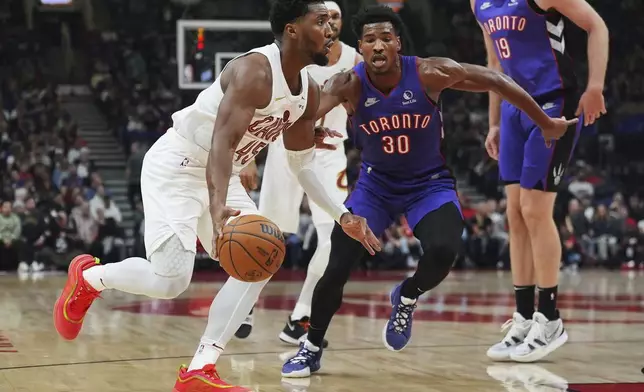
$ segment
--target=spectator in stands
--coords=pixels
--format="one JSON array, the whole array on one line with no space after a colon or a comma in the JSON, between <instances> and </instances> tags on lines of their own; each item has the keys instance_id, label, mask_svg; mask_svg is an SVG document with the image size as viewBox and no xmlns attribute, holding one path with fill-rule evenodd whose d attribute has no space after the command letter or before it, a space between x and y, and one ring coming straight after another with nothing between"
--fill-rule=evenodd
<instances>
[{"instance_id":1,"label":"spectator in stands","mask_svg":"<svg viewBox=\"0 0 644 392\"><path fill-rule=\"evenodd\" d=\"M131 145L131 152L126 165L126 177L128 184L128 199L133 210L136 208L136 201L141 199L141 186L140 184L141 172L145 151L137 141Z\"/></svg>"},{"instance_id":2,"label":"spectator in stands","mask_svg":"<svg viewBox=\"0 0 644 392\"><path fill-rule=\"evenodd\" d=\"M31 270L37 272L43 270L45 266L42 260L42 254L46 246L46 227L45 218L36 207L36 202L34 198L30 196L26 198L24 205L24 210L21 217L22 235L24 243L23 254L18 270L25 272Z\"/></svg>"},{"instance_id":3,"label":"spectator in stands","mask_svg":"<svg viewBox=\"0 0 644 392\"><path fill-rule=\"evenodd\" d=\"M565 218L565 225L566 231L561 233L573 238L575 243L579 246L582 255L594 261L595 257L594 244L590 236L590 222L587 218L585 213L577 199L573 199L569 201L568 212Z\"/></svg>"},{"instance_id":4,"label":"spectator in stands","mask_svg":"<svg viewBox=\"0 0 644 392\"><path fill-rule=\"evenodd\" d=\"M22 231L19 217L12 211L12 205L11 201L6 200L2 202L0 214L0 270L15 270L18 264L19 257L21 256L20 241Z\"/></svg>"},{"instance_id":5,"label":"spectator in stands","mask_svg":"<svg viewBox=\"0 0 644 392\"><path fill-rule=\"evenodd\" d=\"M100 255L101 252L97 250L96 241L98 239L99 231L99 223L98 221L91 212L89 203L83 202L76 211L74 215L73 214L74 223L80 244L85 252L92 254ZM102 215L96 210L96 217Z\"/></svg>"},{"instance_id":6,"label":"spectator in stands","mask_svg":"<svg viewBox=\"0 0 644 392\"><path fill-rule=\"evenodd\" d=\"M562 225L560 229L560 236L562 243L562 257L564 266L574 271L578 269L583 259L582 249L578 242L576 237L571 233L566 225Z\"/></svg>"},{"instance_id":7,"label":"spectator in stands","mask_svg":"<svg viewBox=\"0 0 644 392\"><path fill-rule=\"evenodd\" d=\"M104 185L100 185L96 188L96 192L90 200L89 204L91 212L93 218L98 221L98 211L100 210L110 218L115 219L119 224L121 221L121 215L120 211L116 205L107 201L109 197L106 192ZM109 205L109 212L108 209L108 203Z\"/></svg>"},{"instance_id":8,"label":"spectator in stands","mask_svg":"<svg viewBox=\"0 0 644 392\"><path fill-rule=\"evenodd\" d=\"M629 211L629 216L637 222L644 221L644 200L640 199L638 195L631 195L628 205Z\"/></svg>"},{"instance_id":9,"label":"spectator in stands","mask_svg":"<svg viewBox=\"0 0 644 392\"><path fill-rule=\"evenodd\" d=\"M619 243L618 239L623 235L618 217L609 215L607 207L601 203L596 209L591 225L592 238L597 250L597 258L600 263L605 264L615 259Z\"/></svg>"},{"instance_id":10,"label":"spectator in stands","mask_svg":"<svg viewBox=\"0 0 644 392\"><path fill-rule=\"evenodd\" d=\"M497 241L492 237L493 229L493 223L489 216L489 208L487 202L481 202L476 205L476 213L474 217L467 222L468 232L468 250L469 258L475 262L479 268L489 268L497 264L500 250Z\"/></svg>"}]
</instances>

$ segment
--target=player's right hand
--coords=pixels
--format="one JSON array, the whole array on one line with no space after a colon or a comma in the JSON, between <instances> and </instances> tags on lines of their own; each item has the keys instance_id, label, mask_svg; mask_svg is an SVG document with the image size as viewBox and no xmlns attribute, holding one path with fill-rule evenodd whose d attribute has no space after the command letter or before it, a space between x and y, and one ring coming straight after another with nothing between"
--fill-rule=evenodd
<instances>
[{"instance_id":1,"label":"player's right hand","mask_svg":"<svg viewBox=\"0 0 644 392\"><path fill-rule=\"evenodd\" d=\"M258 182L259 178L258 171L255 161L253 160L249 165L242 169L239 175L242 185L248 193L252 190L256 190L258 187Z\"/></svg>"},{"instance_id":2,"label":"player's right hand","mask_svg":"<svg viewBox=\"0 0 644 392\"><path fill-rule=\"evenodd\" d=\"M552 141L560 139L568 130L570 126L577 124L579 120L578 118L568 120L564 117L559 118L551 118L547 127L540 128L547 147L549 147L552 145Z\"/></svg>"},{"instance_id":3,"label":"player's right hand","mask_svg":"<svg viewBox=\"0 0 644 392\"><path fill-rule=\"evenodd\" d=\"M375 252L381 250L380 242L370 229L365 218L347 212L342 215L340 219L340 224L345 233L362 244L371 255L375 255Z\"/></svg>"},{"instance_id":4,"label":"player's right hand","mask_svg":"<svg viewBox=\"0 0 644 392\"><path fill-rule=\"evenodd\" d=\"M315 146L318 149L333 150L337 149L336 145L327 143L325 141L326 138L341 138L344 136L338 132L322 126L317 126L314 128L315 136L315 140L314 138Z\"/></svg>"},{"instance_id":5,"label":"player's right hand","mask_svg":"<svg viewBox=\"0 0 644 392\"><path fill-rule=\"evenodd\" d=\"M500 132L500 126L491 126L485 141L485 147L488 154L493 160L498 160L499 154Z\"/></svg>"},{"instance_id":6,"label":"player's right hand","mask_svg":"<svg viewBox=\"0 0 644 392\"><path fill-rule=\"evenodd\" d=\"M231 208L224 205L219 206L211 205L210 208L210 213L212 221L213 227L212 248L210 256L215 260L218 260L217 247L217 242L222 236L223 229L226 224L231 217L239 216L240 211Z\"/></svg>"}]
</instances>

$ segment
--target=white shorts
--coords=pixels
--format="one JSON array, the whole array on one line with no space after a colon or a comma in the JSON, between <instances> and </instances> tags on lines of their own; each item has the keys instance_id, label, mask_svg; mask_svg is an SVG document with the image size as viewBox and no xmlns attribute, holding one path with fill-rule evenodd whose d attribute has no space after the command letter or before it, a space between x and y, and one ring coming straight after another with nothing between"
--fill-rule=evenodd
<instances>
[{"instance_id":1,"label":"white shorts","mask_svg":"<svg viewBox=\"0 0 644 392\"><path fill-rule=\"evenodd\" d=\"M178 236L186 250L196 252L196 243L198 237L207 252L211 254L213 237L212 222L209 211L209 197L206 181L206 164L209 153L184 138L171 128L154 144L146 154L143 163L141 177L141 190L145 217L144 224L144 240L148 258L164 242L174 234ZM241 211L241 215L258 214L258 209L241 184L239 176L231 175L226 202L227 206Z\"/></svg>"},{"instance_id":2,"label":"white shorts","mask_svg":"<svg viewBox=\"0 0 644 392\"><path fill-rule=\"evenodd\" d=\"M273 221L284 233L296 233L299 227L300 207L303 198L304 192L299 183L288 167L287 154L281 137L268 147L268 152L262 181L259 208L261 215ZM318 174L325 188L338 203L344 202L348 194L347 188L346 173L347 160L343 143L339 143L336 150L316 150L316 158L324 170ZM309 199L309 205L311 210L314 226L327 223L333 224L334 219Z\"/></svg>"}]
</instances>

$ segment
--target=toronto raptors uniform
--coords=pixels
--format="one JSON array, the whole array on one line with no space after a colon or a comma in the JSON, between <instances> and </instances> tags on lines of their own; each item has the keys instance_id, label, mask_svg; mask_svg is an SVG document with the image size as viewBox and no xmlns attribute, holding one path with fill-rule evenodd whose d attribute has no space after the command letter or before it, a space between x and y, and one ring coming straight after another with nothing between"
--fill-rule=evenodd
<instances>
[{"instance_id":1,"label":"toronto raptors uniform","mask_svg":"<svg viewBox=\"0 0 644 392\"><path fill-rule=\"evenodd\" d=\"M176 232L186 249L195 251L197 236L206 250L210 253L213 234L212 223L209 211L209 196L206 183L206 166L219 105L224 95L219 77L213 84L199 94L195 103L172 115L173 127L153 145L145 157L141 181L145 214L145 245L148 256ZM233 158L233 169L226 200L227 206L241 211L241 215L258 213L257 207L243 188L238 173L265 147L278 139L282 132L299 119L306 109L308 93L308 71L304 68L300 73L302 88L299 95L292 94L282 73L280 50L274 43L248 52L242 56L252 53L260 53L268 58L272 72L272 96L268 107L257 110L247 131L238 146ZM281 190L278 195L286 194Z\"/></svg>"},{"instance_id":2,"label":"toronto raptors uniform","mask_svg":"<svg viewBox=\"0 0 644 392\"><path fill-rule=\"evenodd\" d=\"M283 232L294 233L298 232L300 207L304 192L297 180L288 169L286 152L281 136L269 148L262 181L259 208L262 215L270 219L278 225ZM316 150L316 158L325 171L318 174L327 191L340 203L347 197L346 168L347 162L343 143L347 136L346 126L347 120L347 113L343 106L337 106L315 124L344 134L342 138L335 138L327 139L328 143L336 145L337 150ZM307 69L311 77L321 86L335 74L349 70L355 65L356 50L341 42L342 48L340 58L336 64L329 66L310 65ZM309 202L313 221L316 227L323 223L334 224L334 219L314 203Z\"/></svg>"}]
</instances>

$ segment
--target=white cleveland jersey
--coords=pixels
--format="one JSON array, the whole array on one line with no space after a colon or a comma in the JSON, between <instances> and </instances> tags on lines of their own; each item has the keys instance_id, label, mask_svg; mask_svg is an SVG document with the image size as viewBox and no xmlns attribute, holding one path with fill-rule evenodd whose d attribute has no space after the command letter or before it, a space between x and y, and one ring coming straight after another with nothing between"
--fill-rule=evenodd
<instances>
[{"instance_id":1,"label":"white cleveland jersey","mask_svg":"<svg viewBox=\"0 0 644 392\"><path fill-rule=\"evenodd\" d=\"M312 78L321 86L333 76L338 73L347 71L353 68L355 64L356 50L350 46L340 42L342 48L340 58L336 64L329 66L323 66L313 65L306 67ZM348 115L344 107L341 104L333 109L317 122L317 124L339 132L343 134L343 139L332 139L330 140L340 142L347 138L347 132L346 127Z\"/></svg>"},{"instance_id":2,"label":"white cleveland jersey","mask_svg":"<svg viewBox=\"0 0 644 392\"><path fill-rule=\"evenodd\" d=\"M276 44L271 44L266 46L253 49L237 58L252 53L260 53L268 58L272 72L272 94L270 103L267 107L256 111L246 133L239 144L233 158L233 173L238 174L264 148L279 137L281 133L299 119L305 111L307 104L309 82L307 69L303 69L300 73L302 89L299 95L292 95L282 72L280 50ZM213 84L199 94L194 104L172 114L173 126L177 133L205 150L210 151L212 137L219 105L224 95L221 85L219 76Z\"/></svg>"}]
</instances>

